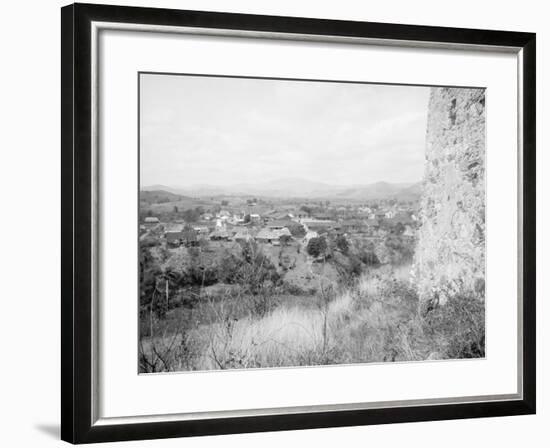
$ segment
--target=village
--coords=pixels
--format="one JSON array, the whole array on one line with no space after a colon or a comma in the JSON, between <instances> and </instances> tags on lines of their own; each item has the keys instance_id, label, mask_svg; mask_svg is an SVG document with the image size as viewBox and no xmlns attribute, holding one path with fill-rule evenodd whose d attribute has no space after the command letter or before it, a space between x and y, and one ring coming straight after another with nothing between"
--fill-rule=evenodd
<instances>
[{"instance_id":1,"label":"village","mask_svg":"<svg viewBox=\"0 0 550 448\"><path fill-rule=\"evenodd\" d=\"M351 242L355 240L378 242L391 234L396 234L406 239L414 240L419 223L417 210L415 204L408 201L373 201L368 204L351 204L330 206L329 202L320 201L313 204L283 204L270 209L255 198L237 202L233 207L227 199L220 200L219 205L206 209L199 207L195 208L190 220L182 219L179 215L179 210L174 209L172 213L164 213L160 216L145 216L140 225L140 239L159 238L170 248L182 246L192 247L199 246L201 241L254 242L275 246L297 243L307 246L310 240L321 237L330 238L345 237Z\"/></svg>"},{"instance_id":2,"label":"village","mask_svg":"<svg viewBox=\"0 0 550 448\"><path fill-rule=\"evenodd\" d=\"M376 282L409 294L407 283L395 283L390 280L405 277L410 270L420 225L418 201L398 198L376 199L366 201L315 199L216 196L190 197L159 191L142 192L140 224L140 322L142 334L147 335L153 331L177 334L186 341L184 353L176 363L185 363L179 368L192 369L237 367L248 361L239 357L235 361L230 348L220 365L203 354L211 352L210 344L224 344L236 340L237 324L244 330L256 322L267 322L259 327L264 332L275 325L274 332L289 331L301 320L295 313L325 313L338 302L337 297L346 297L347 291L356 291L365 281ZM315 364L328 362L317 347L310 362ZM279 347L276 357L280 361L293 356L291 352L281 352ZM152 310L159 328L150 330ZM293 358L283 363L305 362ZM247 350L257 343L250 340ZM165 339L155 339L161 346ZM264 359L260 365L272 363ZM257 336L261 341L269 336Z\"/></svg>"}]
</instances>

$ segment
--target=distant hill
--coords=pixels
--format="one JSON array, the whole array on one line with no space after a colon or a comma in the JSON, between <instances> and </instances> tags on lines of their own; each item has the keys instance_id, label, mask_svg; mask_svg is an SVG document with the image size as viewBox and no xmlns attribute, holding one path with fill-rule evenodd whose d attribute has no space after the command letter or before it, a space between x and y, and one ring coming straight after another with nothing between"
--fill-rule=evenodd
<instances>
[{"instance_id":1,"label":"distant hill","mask_svg":"<svg viewBox=\"0 0 550 448\"><path fill-rule=\"evenodd\" d=\"M422 194L422 183L418 182L410 186L399 191L396 195L397 198L403 200L415 200L419 198Z\"/></svg>"},{"instance_id":2,"label":"distant hill","mask_svg":"<svg viewBox=\"0 0 550 448\"><path fill-rule=\"evenodd\" d=\"M184 196L199 198L218 196L229 196L234 195L279 198L346 199L360 200L387 199L395 198L405 200L414 200L420 197L421 191L421 183L400 183L378 182L372 184L348 186L334 185L297 178L283 178L256 184L248 184L244 183L227 186L203 185L196 185L188 187L169 187L157 185L143 188L144 191L158 190Z\"/></svg>"},{"instance_id":3,"label":"distant hill","mask_svg":"<svg viewBox=\"0 0 550 448\"><path fill-rule=\"evenodd\" d=\"M377 182L369 185L353 187L345 190L338 193L337 196L344 198L365 199L383 199L395 197L402 191L410 187L410 184L394 184L386 182Z\"/></svg>"},{"instance_id":4,"label":"distant hill","mask_svg":"<svg viewBox=\"0 0 550 448\"><path fill-rule=\"evenodd\" d=\"M187 197L164 190L142 190L140 193L140 202L143 202L151 204L156 203L156 204L160 203L175 202L184 200Z\"/></svg>"},{"instance_id":5,"label":"distant hill","mask_svg":"<svg viewBox=\"0 0 550 448\"><path fill-rule=\"evenodd\" d=\"M168 186L156 184L157 185L145 186L140 188L141 193L142 192L162 192L166 193L179 194L177 189Z\"/></svg>"}]
</instances>

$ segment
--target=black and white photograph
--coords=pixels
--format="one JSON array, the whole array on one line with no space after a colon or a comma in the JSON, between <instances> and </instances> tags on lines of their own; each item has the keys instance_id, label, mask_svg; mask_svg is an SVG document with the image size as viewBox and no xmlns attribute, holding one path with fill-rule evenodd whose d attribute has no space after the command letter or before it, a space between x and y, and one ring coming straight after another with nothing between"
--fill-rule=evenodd
<instances>
[{"instance_id":1,"label":"black and white photograph","mask_svg":"<svg viewBox=\"0 0 550 448\"><path fill-rule=\"evenodd\" d=\"M485 90L481 88L376 84L349 82L140 73L139 78L139 373L287 367L485 358Z\"/></svg>"},{"instance_id":2,"label":"black and white photograph","mask_svg":"<svg viewBox=\"0 0 550 448\"><path fill-rule=\"evenodd\" d=\"M543 237L550 221L550 161L545 111L550 111L550 89L544 85L550 70L550 8L535 0L505 4L465 0L449 7L433 0L374 2L214 0L104 0L81 3L30 0L3 4L2 69L3 227L2 418L1 446L53 448L101 443L104 448L209 448L352 447L416 448L539 447L550 435L550 387L540 387L550 362L550 308L543 297L550 297L550 237Z\"/></svg>"}]
</instances>

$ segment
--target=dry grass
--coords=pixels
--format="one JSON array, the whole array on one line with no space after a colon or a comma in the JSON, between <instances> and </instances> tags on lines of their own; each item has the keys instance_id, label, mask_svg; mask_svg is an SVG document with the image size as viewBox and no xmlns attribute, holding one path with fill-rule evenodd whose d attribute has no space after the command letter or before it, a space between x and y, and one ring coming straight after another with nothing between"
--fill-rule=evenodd
<instances>
[{"instance_id":1,"label":"dry grass","mask_svg":"<svg viewBox=\"0 0 550 448\"><path fill-rule=\"evenodd\" d=\"M479 307L467 309L468 315L456 306L430 316L431 321L418 314L418 300L410 280L410 266L395 268L387 267L374 269L362 275L355 284L337 293L330 292L311 306L286 302L262 316L251 314L236 316L223 302L210 305L215 316L211 323L199 325L180 336L168 357L173 360L168 370L200 370L314 365L404 361L415 361L427 359L485 355L468 338L481 336L483 316L479 317ZM167 339L158 338L156 344L166 344ZM452 327L456 322L460 322L461 328Z\"/></svg>"}]
</instances>

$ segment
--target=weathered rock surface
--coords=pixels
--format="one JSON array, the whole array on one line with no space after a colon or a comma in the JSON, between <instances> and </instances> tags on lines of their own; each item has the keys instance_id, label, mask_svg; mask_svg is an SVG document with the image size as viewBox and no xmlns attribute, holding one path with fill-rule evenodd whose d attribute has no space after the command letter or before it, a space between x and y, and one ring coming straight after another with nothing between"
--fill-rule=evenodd
<instances>
[{"instance_id":1,"label":"weathered rock surface","mask_svg":"<svg viewBox=\"0 0 550 448\"><path fill-rule=\"evenodd\" d=\"M421 203L421 225L415 257L415 276L421 303L444 303L455 294L471 294L484 300L485 273L485 89L443 88L432 88L429 104L427 125L425 170Z\"/></svg>"}]
</instances>

